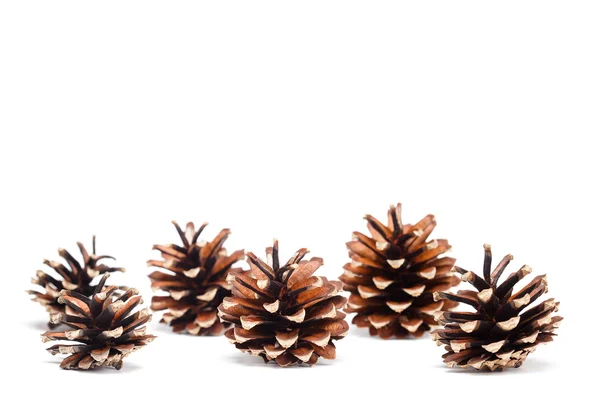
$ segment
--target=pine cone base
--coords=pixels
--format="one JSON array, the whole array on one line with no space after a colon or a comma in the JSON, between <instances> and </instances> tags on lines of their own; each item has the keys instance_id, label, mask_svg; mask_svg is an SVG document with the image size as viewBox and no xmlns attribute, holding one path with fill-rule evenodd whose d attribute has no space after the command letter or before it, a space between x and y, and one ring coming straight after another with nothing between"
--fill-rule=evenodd
<instances>
[{"instance_id":1,"label":"pine cone base","mask_svg":"<svg viewBox=\"0 0 600 400\"><path fill-rule=\"evenodd\" d=\"M226 328L230 327L230 324L224 324L218 320L217 314L216 310L203 311L201 310L196 310L192 309L188 310L182 315L176 312L165 312L160 321L162 323L168 324L175 333L186 333L201 336L214 336L222 334Z\"/></svg>"}]
</instances>

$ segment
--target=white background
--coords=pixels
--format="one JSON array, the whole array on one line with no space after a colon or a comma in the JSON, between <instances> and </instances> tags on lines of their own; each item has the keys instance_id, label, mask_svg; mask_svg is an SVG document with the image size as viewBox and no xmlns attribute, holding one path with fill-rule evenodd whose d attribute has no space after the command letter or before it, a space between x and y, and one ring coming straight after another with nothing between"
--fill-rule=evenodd
<instances>
[{"instance_id":1,"label":"white background","mask_svg":"<svg viewBox=\"0 0 600 400\"><path fill-rule=\"evenodd\" d=\"M598 194L598 146L594 141L600 132L600 5L593 1L321 1L138 1L5 1L0 4L0 132L1 220L3 393L25 383L27 395L81 398L153 398L159 394L176 398L349 398L354 395L388 398L542 398L565 391L575 394L591 388L591 370L597 370L596 319ZM123 369L83 373L59 370L60 356L51 357L39 339L47 317L41 307L28 301L29 280L44 258L57 259L57 247L75 250L76 240L88 244L96 233L99 252L112 254L129 271L113 281L139 287L148 303L151 296L145 263L154 243L168 243L178 238L169 221L210 221L207 239L226 226L233 230L227 249L244 248L261 254L275 236L280 240L284 257L303 246L327 262L320 273L334 279L347 259L345 244L354 229L365 232L364 213L384 218L389 203L403 202L405 222L413 222L430 212L438 217L437 237L449 239L460 266L480 271L485 241L492 244L496 261L509 251L515 255L514 269L528 262L537 274L548 273L551 295L560 300L564 321L555 342L540 348L520 369L490 374L449 370L441 361L442 350L429 339L380 341L355 328L338 344L338 359L309 368L278 369L239 352L224 339L174 335L155 319L149 327L160 338L126 360Z\"/></svg>"}]
</instances>

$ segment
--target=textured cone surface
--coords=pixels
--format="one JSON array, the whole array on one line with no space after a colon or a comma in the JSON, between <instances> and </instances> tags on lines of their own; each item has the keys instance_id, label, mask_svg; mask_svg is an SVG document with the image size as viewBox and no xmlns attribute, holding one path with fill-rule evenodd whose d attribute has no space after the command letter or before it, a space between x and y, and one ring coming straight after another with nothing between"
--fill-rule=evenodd
<instances>
[{"instance_id":1,"label":"textured cone surface","mask_svg":"<svg viewBox=\"0 0 600 400\"><path fill-rule=\"evenodd\" d=\"M225 335L240 350L263 358L265 362L274 361L281 366L287 366L298 363L316 364L320 356L330 360L336 357L334 340L342 339L348 332L348 324L344 320L345 314L340 311L347 299L337 293L343 288L341 282L328 280L324 277L312 276L323 263L321 258L312 258L308 261L302 260L308 251L304 249L299 250L287 263L281 265L279 259L278 244L275 240L274 246L267 248L267 262L264 262L251 253L247 253L247 260L252 270L253 277L238 273L230 274L229 279L233 286L233 295L224 299L223 303L219 306L219 315L222 321L233 323L234 327L226 331Z\"/></svg>"},{"instance_id":2,"label":"textured cone surface","mask_svg":"<svg viewBox=\"0 0 600 400\"><path fill-rule=\"evenodd\" d=\"M162 260L148 260L148 266L161 269L149 275L153 290L161 290L167 292L167 296L153 296L151 309L155 311L166 310L160 322L169 324L175 332L186 332L196 335L214 335L222 333L228 325L220 322L217 316L217 308L225 296L231 295L231 285L226 279L228 272L241 270L231 268L232 264L243 259L244 251L240 250L228 255L226 249L222 247L230 233L229 229L223 229L210 243L198 242L199 236L207 224L203 224L197 231L191 222L187 224L185 232L173 221L183 244L156 245L152 248L161 251Z\"/></svg>"},{"instance_id":3,"label":"textured cone surface","mask_svg":"<svg viewBox=\"0 0 600 400\"><path fill-rule=\"evenodd\" d=\"M356 314L352 322L360 327L368 327L371 335L377 335L385 339L393 337L420 336L434 325L438 325L433 316L437 311L453 309L457 304L450 300L434 301L433 292L447 290L458 284L461 280L449 272L455 263L455 259L443 256L451 247L446 240L430 240L429 236L436 225L435 217L428 215L415 225L403 224L401 218L401 204L389 208L387 225L369 215L365 217L371 237L354 231L353 241L346 243L352 261L343 267L345 273L339 278L344 284L344 289L351 292L345 311Z\"/></svg>"},{"instance_id":4,"label":"textured cone surface","mask_svg":"<svg viewBox=\"0 0 600 400\"><path fill-rule=\"evenodd\" d=\"M435 316L444 328L432 331L432 338L440 345L444 345L447 352L443 356L444 362L451 367L473 368L481 370L501 370L506 367L519 367L530 353L534 351L539 344L552 341L555 331L563 317L551 315L558 310L559 303L552 299L548 299L535 305L535 301L547 292L547 281L545 276L537 276L519 290L514 289L515 285L531 272L531 268L526 265L508 276L502 283L498 280L512 258L511 254L506 256L491 273L492 256L490 245L485 245L484 273L482 277L455 266L454 271L460 275L463 281L470 283L476 290L462 290L455 294L447 293L436 293L436 298L457 301L472 307L475 311L463 312L440 312Z\"/></svg>"},{"instance_id":5,"label":"textured cone surface","mask_svg":"<svg viewBox=\"0 0 600 400\"><path fill-rule=\"evenodd\" d=\"M63 342L46 349L52 354L69 354L59 366L64 369L92 369L105 366L120 369L124 358L153 340L154 336L145 334L146 329L145 325L151 318L147 309L133 310L143 301L135 289L129 289L118 295L116 286L104 287L105 282L109 274L103 276L93 293L89 296L84 296L77 292L67 290L63 290L60 295L59 300L66 308L66 314L55 314L51 317L55 323L62 323L73 329L59 332L51 331L42 334L42 341L58 341Z\"/></svg>"},{"instance_id":6,"label":"textured cone surface","mask_svg":"<svg viewBox=\"0 0 600 400\"><path fill-rule=\"evenodd\" d=\"M76 292L84 296L89 296L95 292L97 285L93 285L92 282L96 276L109 272L120 271L124 271L123 268L110 267L99 262L104 259L114 259L113 257L104 255L96 255L95 242L94 236L92 254L89 254L85 248L81 243L77 243L82 257L83 263L74 258L70 253L63 249L58 250L59 255L64 259L64 263L46 260L43 261L50 269L49 273L39 270L36 272L36 276L32 279L32 283L43 288L43 290L29 290L28 293L34 296L32 300L44 306L50 314L61 313L65 313L65 305L59 302L59 298L61 290L68 290Z\"/></svg>"}]
</instances>

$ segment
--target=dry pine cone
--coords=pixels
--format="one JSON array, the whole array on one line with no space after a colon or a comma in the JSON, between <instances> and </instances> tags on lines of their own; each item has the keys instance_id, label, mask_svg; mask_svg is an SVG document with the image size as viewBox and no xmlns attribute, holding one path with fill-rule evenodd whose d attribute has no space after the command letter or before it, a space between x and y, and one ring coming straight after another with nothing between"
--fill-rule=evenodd
<instances>
[{"instance_id":1,"label":"dry pine cone","mask_svg":"<svg viewBox=\"0 0 600 400\"><path fill-rule=\"evenodd\" d=\"M450 273L456 259L443 256L451 247L446 240L427 240L436 225L434 215L428 215L415 225L403 224L401 218L401 204L389 208L387 226L370 215L365 215L372 238L358 232L354 232L352 241L347 244L352 261L344 266L344 274L339 278L344 284L344 289L351 292L345 311L358 313L351 321L359 327L368 327L371 335L378 335L382 338L403 337L407 335L420 336L434 325L438 325L433 316L437 311L453 309L457 304L450 300L435 302L433 298L433 292L450 289L461 281Z\"/></svg>"},{"instance_id":2,"label":"dry pine cone","mask_svg":"<svg viewBox=\"0 0 600 400\"><path fill-rule=\"evenodd\" d=\"M52 314L53 323L62 323L75 329L62 332L49 331L41 335L44 341L72 341L77 343L58 344L46 349L52 354L72 354L62 361L60 367L64 369L92 369L104 366L120 369L122 365L122 359L154 339L153 335L146 335L146 329L143 325L151 319L147 308L134 312L134 308L143 301L135 289L129 289L120 295L115 294L116 286L104 287L105 282L110 274L106 273L90 296L84 296L76 291L62 290L58 301L66 307L66 314Z\"/></svg>"},{"instance_id":3,"label":"dry pine cone","mask_svg":"<svg viewBox=\"0 0 600 400\"><path fill-rule=\"evenodd\" d=\"M65 312L65 305L59 302L60 292L64 289L76 292L86 297L95 292L97 285L92 285L93 279L100 274L117 271L125 271L121 268L109 267L98 262L103 259L114 259L113 257L104 255L96 255L95 236L93 239L92 254L88 254L85 248L81 243L77 243L83 259L83 263L78 262L69 252L62 248L58 250L59 255L65 260L68 267L61 263L53 261L44 260L44 264L53 269L56 274L49 274L41 270L36 271L36 277L32 279L32 283L40 286L44 289L43 291L29 290L28 293L34 296L31 300L42 304L50 314Z\"/></svg>"},{"instance_id":4,"label":"dry pine cone","mask_svg":"<svg viewBox=\"0 0 600 400\"><path fill-rule=\"evenodd\" d=\"M277 240L274 246L267 248L267 264L251 253L247 253L247 261L255 278L239 273L230 275L229 279L233 286L233 296L225 298L219 309L219 316L223 321L232 323L236 326L225 333L229 340L240 350L263 358L265 362L273 360L281 366L288 366L295 363L315 364L320 357L331 359L335 358L335 346L333 340L342 339L348 332L348 325L344 320L345 314L337 310L344 306L346 299L337 293L343 288L341 282L328 280L324 277L313 276L314 272L323 264L323 259L314 257L309 261L301 261L308 251L301 248L285 265L280 265Z\"/></svg>"},{"instance_id":5,"label":"dry pine cone","mask_svg":"<svg viewBox=\"0 0 600 400\"><path fill-rule=\"evenodd\" d=\"M483 271L483 278L471 272L455 266L454 271L460 274L463 280L474 286L478 291L462 290L456 294L444 293L436 294L436 298L464 303L474 308L476 312L440 312L437 317L443 328L432 332L432 337L439 345L444 344L447 352L443 357L445 363L451 367L457 366L464 368L470 367L483 370L500 370L505 367L519 367L530 353L534 351L539 344L553 341L554 331L558 326L563 317L551 315L558 310L559 303L550 298L535 306L531 306L538 298L547 292L547 281L545 275L535 277L532 281L517 292L513 294L514 287L520 280L531 272L531 268L526 265L510 275L502 283L498 284L501 275L513 257L506 255L491 273L492 254L490 245L484 245L485 253Z\"/></svg>"},{"instance_id":6,"label":"dry pine cone","mask_svg":"<svg viewBox=\"0 0 600 400\"><path fill-rule=\"evenodd\" d=\"M217 316L217 308L225 296L231 295L231 285L225 280L228 273L238 269L231 269L232 264L243 259L244 250L235 251L228 257L226 249L222 247L230 233L230 229L224 229L209 243L196 241L207 224L205 223L196 231L193 223L188 223L184 233L175 221L173 222L183 244L156 245L152 248L161 251L163 260L149 260L147 266L160 268L166 272L156 271L149 275L153 290L162 290L168 292L168 296L153 296L151 307L152 311L168 310L162 317L161 322L169 324L175 332L187 332L196 335L219 335L227 326L220 322Z\"/></svg>"}]
</instances>

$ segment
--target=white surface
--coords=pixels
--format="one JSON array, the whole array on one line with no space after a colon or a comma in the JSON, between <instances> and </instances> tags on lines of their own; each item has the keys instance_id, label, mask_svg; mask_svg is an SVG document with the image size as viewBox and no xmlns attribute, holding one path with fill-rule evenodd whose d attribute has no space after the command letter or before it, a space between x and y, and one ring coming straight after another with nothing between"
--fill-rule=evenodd
<instances>
[{"instance_id":1,"label":"white surface","mask_svg":"<svg viewBox=\"0 0 600 400\"><path fill-rule=\"evenodd\" d=\"M3 393L18 386L34 397L86 394L84 398L155 398L159 393L177 398L235 396L243 399L349 397L360 393L375 398L460 397L510 400L511 393L537 398L589 390L599 354L590 332L598 326L593 308L597 284L598 146L600 96L598 2L514 1L445 1L389 2L323 1L111 2L1 2L0 7L0 125L2 292ZM114 255L129 271L117 281L136 286L150 299L145 261L152 256L151 245L176 240L170 221L210 221L209 237L225 226L234 230L227 249L244 248L261 254L274 237L280 238L283 256L305 246L327 263L321 272L333 279L346 261L345 243L353 230L365 230L364 212L383 218L389 203L403 201L406 223L433 212L438 218L437 237L448 238L462 267L481 269L484 241L492 244L496 261L509 251L515 255L514 268L528 262L536 273L548 273L551 294L561 301L564 321L556 341L536 351L520 369L499 374L460 373L443 366L440 349L429 340L379 341L354 328L338 346L338 359L309 368L276 369L237 351L224 339L173 335L155 319L150 327L160 338L126 360L123 370L86 373L62 371L39 339L46 316L42 308L30 302L23 292L44 258L55 258L58 246L73 250L77 241L89 242L96 233L99 251Z\"/></svg>"}]
</instances>

